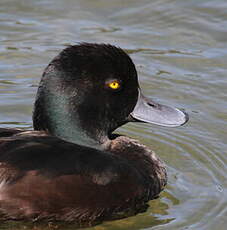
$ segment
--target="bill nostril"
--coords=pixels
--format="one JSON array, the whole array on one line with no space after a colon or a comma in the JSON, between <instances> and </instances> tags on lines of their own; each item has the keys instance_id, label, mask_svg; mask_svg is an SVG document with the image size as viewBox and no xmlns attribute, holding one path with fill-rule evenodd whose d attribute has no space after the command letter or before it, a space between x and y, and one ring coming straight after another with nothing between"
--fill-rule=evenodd
<instances>
[{"instance_id":1,"label":"bill nostril","mask_svg":"<svg viewBox=\"0 0 227 230\"><path fill-rule=\"evenodd\" d=\"M148 105L154 108L158 108L158 105L154 103L148 102L147 103Z\"/></svg>"},{"instance_id":2,"label":"bill nostril","mask_svg":"<svg viewBox=\"0 0 227 230\"><path fill-rule=\"evenodd\" d=\"M148 102L147 104L152 107L155 107L155 105Z\"/></svg>"}]
</instances>

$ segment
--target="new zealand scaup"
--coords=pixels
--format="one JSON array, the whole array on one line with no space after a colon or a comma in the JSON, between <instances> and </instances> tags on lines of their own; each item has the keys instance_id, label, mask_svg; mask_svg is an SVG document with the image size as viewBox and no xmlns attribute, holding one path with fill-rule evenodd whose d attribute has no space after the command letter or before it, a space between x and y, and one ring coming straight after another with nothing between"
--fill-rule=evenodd
<instances>
[{"instance_id":1,"label":"new zealand scaup","mask_svg":"<svg viewBox=\"0 0 227 230\"><path fill-rule=\"evenodd\" d=\"M81 224L86 223L91 224L106 220L132 215L145 210L149 200L156 198L165 185L167 180L165 167L155 153L137 141L128 137L111 134L115 129L130 121L139 121L172 127L182 125L188 120L188 116L183 112L177 109L158 104L144 97L139 87L135 66L129 56L121 49L111 45L83 43L65 48L57 57L53 59L44 71L37 93L33 115L34 131L25 131L14 129L0 129L0 207L2 219L27 220L43 220L70 221Z\"/></svg>"}]
</instances>

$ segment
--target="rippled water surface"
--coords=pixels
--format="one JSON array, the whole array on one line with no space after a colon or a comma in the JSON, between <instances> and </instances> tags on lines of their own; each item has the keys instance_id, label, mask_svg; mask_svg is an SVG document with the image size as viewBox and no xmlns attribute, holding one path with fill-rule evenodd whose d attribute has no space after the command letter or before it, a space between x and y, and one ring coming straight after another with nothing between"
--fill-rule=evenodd
<instances>
[{"instance_id":1,"label":"rippled water surface","mask_svg":"<svg viewBox=\"0 0 227 230\"><path fill-rule=\"evenodd\" d=\"M0 127L17 127L27 129L32 127L31 115L34 98L40 77L45 66L59 51L67 45L82 41L111 43L121 47L129 53L136 64L139 75L141 87L146 94L160 102L184 108L190 114L190 121L186 126L174 129L140 124L129 124L121 128L119 132L138 139L143 143L154 149L167 165L169 180L168 186L158 199L150 202L150 208L144 213L125 219L105 223L88 229L103 230L131 230L150 229L159 230L164 229L223 230L227 229L227 31L227 0L221 0L120 0L109 1L105 0L20 0L0 0ZM1 229L16 229L14 222L2 225Z\"/></svg>"}]
</instances>

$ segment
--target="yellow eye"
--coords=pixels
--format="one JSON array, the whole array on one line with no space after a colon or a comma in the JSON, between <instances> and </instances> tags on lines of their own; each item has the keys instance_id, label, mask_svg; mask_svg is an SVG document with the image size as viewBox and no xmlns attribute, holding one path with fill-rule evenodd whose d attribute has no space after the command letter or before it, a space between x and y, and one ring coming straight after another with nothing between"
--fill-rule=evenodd
<instances>
[{"instance_id":1,"label":"yellow eye","mask_svg":"<svg viewBox=\"0 0 227 230\"><path fill-rule=\"evenodd\" d=\"M116 81L109 83L109 87L113 89L117 89L120 88L120 84Z\"/></svg>"},{"instance_id":2,"label":"yellow eye","mask_svg":"<svg viewBox=\"0 0 227 230\"><path fill-rule=\"evenodd\" d=\"M111 90L116 90L120 89L121 85L119 81L117 80L114 80L107 82L107 84L106 84L108 88L113 89Z\"/></svg>"}]
</instances>

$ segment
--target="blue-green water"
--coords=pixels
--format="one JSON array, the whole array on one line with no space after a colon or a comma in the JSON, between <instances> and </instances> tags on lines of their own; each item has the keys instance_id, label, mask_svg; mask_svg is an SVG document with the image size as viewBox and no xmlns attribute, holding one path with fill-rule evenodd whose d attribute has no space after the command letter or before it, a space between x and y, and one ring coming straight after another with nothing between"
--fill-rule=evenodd
<instances>
[{"instance_id":1,"label":"blue-green water","mask_svg":"<svg viewBox=\"0 0 227 230\"><path fill-rule=\"evenodd\" d=\"M97 230L139 230L144 229L165 230L223 230L227 229L227 70L227 0L190 0L186 1L176 0L114 0L110 1L104 0L20 0L0 0L0 127L17 127L28 129L32 127L31 117L32 113L32 106L38 83L43 70L52 58L67 45L83 41L89 42L110 43L121 47L129 53L134 61L138 70L141 87L146 94L160 102L184 108L190 114L190 121L186 126L175 129L161 128L157 126L149 126L142 124L129 124L119 129L119 132L138 139L143 143L154 149L167 165L169 180L168 185L159 199L150 202L150 207L146 213L121 220L107 222L90 229ZM0 227L6 229L16 229L12 222Z\"/></svg>"}]
</instances>

